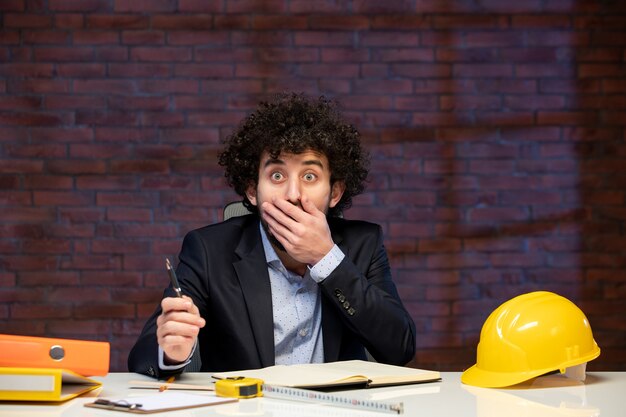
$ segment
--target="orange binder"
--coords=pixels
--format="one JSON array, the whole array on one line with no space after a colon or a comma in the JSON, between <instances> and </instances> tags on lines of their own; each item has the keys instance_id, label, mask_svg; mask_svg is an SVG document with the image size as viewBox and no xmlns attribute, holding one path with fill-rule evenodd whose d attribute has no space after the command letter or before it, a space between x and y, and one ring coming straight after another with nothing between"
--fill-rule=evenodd
<instances>
[{"instance_id":1,"label":"orange binder","mask_svg":"<svg viewBox=\"0 0 626 417\"><path fill-rule=\"evenodd\" d=\"M40 368L60 368L69 370L83 376L104 376L109 372L110 346L108 342L77 340L0 334L0 366L5 367Z\"/></svg>"}]
</instances>

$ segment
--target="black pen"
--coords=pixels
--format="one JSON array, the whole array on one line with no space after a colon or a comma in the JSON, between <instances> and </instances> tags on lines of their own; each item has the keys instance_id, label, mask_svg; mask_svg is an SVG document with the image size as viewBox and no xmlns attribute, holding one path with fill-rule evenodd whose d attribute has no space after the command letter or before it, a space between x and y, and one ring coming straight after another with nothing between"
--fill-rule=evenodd
<instances>
[{"instance_id":1,"label":"black pen","mask_svg":"<svg viewBox=\"0 0 626 417\"><path fill-rule=\"evenodd\" d=\"M182 293L177 277L173 268L172 267L170 262L168 258L166 258L166 267L168 271L173 289L176 293L177 297L182 297Z\"/></svg>"}]
</instances>

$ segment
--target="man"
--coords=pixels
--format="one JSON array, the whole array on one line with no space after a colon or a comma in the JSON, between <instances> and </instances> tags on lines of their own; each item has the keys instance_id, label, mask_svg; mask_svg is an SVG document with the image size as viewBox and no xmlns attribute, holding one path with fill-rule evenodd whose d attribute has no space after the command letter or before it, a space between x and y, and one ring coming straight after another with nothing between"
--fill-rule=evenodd
<instances>
[{"instance_id":1,"label":"man","mask_svg":"<svg viewBox=\"0 0 626 417\"><path fill-rule=\"evenodd\" d=\"M203 372L250 369L282 364L326 362L366 358L365 349L379 362L403 365L415 355L415 332L414 323L400 301L391 274L380 227L371 223L343 219L337 216L352 203L352 197L362 192L367 174L367 156L361 147L357 130L342 120L333 103L323 98L310 101L300 94L282 95L274 102L261 104L227 140L219 160L228 181L253 214L234 218L190 232L185 238L180 252L177 273L184 297L176 298L171 287L166 290L160 305L149 319L129 356L129 370L161 378L182 372L195 350L199 350Z\"/></svg>"}]
</instances>

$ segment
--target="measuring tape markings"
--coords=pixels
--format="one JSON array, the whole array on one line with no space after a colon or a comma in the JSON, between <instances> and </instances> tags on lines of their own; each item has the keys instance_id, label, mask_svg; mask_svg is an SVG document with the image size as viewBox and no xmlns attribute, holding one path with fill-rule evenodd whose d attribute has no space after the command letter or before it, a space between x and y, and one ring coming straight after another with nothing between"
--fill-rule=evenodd
<instances>
[{"instance_id":1,"label":"measuring tape markings","mask_svg":"<svg viewBox=\"0 0 626 417\"><path fill-rule=\"evenodd\" d=\"M285 399L290 400L299 400L313 402L323 402L331 405L352 408L369 409L367 410L389 412L401 415L404 411L403 403L392 403L347 397L309 390L263 384L262 389L263 395L269 398Z\"/></svg>"},{"instance_id":2,"label":"measuring tape markings","mask_svg":"<svg viewBox=\"0 0 626 417\"><path fill-rule=\"evenodd\" d=\"M296 401L303 401L313 403L322 403L334 406L362 409L374 411L402 414L404 411L403 403L390 403L381 401L353 398L321 392L311 390L264 384L262 380L257 378L239 377L232 377L217 381L215 384L215 391L218 396L229 397L244 399L265 396L269 398L282 399Z\"/></svg>"}]
</instances>

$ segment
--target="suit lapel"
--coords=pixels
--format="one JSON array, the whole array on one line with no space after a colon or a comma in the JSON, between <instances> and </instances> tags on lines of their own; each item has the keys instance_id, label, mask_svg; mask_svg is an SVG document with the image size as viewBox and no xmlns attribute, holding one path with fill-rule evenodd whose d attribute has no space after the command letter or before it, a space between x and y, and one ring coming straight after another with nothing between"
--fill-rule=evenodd
<instances>
[{"instance_id":1,"label":"suit lapel","mask_svg":"<svg viewBox=\"0 0 626 417\"><path fill-rule=\"evenodd\" d=\"M259 230L258 216L246 216L251 218L245 222L242 237L235 252L241 259L233 263L243 294L260 361L262 367L274 365L275 359L274 348L273 319L271 293L271 289L265 256Z\"/></svg>"}]
</instances>

